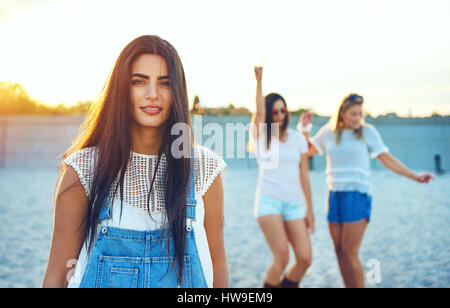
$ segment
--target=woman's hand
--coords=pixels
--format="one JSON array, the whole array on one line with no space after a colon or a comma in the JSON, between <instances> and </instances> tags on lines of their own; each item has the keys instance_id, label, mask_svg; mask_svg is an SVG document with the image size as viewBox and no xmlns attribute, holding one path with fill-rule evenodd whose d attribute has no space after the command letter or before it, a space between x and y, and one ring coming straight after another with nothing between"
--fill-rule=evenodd
<instances>
[{"instance_id":1,"label":"woman's hand","mask_svg":"<svg viewBox=\"0 0 450 308\"><path fill-rule=\"evenodd\" d=\"M255 77L258 82L261 82L262 80L263 71L263 67L261 67L255 66L254 70L255 74Z\"/></svg>"},{"instance_id":2,"label":"woman's hand","mask_svg":"<svg viewBox=\"0 0 450 308\"><path fill-rule=\"evenodd\" d=\"M315 230L315 219L314 215L312 211L308 210L307 214L306 219L307 228L309 229L311 234L314 234Z\"/></svg>"},{"instance_id":3,"label":"woman's hand","mask_svg":"<svg viewBox=\"0 0 450 308\"><path fill-rule=\"evenodd\" d=\"M301 126L305 127L312 122L314 115L312 111L307 111L303 113L302 113L299 119L299 124L300 122Z\"/></svg>"},{"instance_id":4,"label":"woman's hand","mask_svg":"<svg viewBox=\"0 0 450 308\"><path fill-rule=\"evenodd\" d=\"M420 183L428 183L432 180L434 179L434 175L430 173L421 173L416 176L415 181L419 182Z\"/></svg>"}]
</instances>

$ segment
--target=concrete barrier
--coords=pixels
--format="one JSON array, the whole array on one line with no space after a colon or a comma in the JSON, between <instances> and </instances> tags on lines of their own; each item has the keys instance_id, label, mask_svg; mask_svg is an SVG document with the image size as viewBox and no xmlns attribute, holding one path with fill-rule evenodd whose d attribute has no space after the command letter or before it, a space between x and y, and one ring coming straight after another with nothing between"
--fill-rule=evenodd
<instances>
[{"instance_id":1,"label":"concrete barrier","mask_svg":"<svg viewBox=\"0 0 450 308\"><path fill-rule=\"evenodd\" d=\"M71 142L76 135L83 118L79 116L16 116L12 117L0 117L0 134L1 138L0 143L0 166L5 167L57 167L60 161L58 157L70 146Z\"/></svg>"},{"instance_id":2,"label":"concrete barrier","mask_svg":"<svg viewBox=\"0 0 450 308\"><path fill-rule=\"evenodd\" d=\"M78 133L79 127L85 116L12 116L8 117L2 116L0 120L0 167L57 167L60 162L59 156L69 147L73 139ZM442 170L450 170L450 119L446 118L412 119L368 119L379 131L383 139L393 154L405 163L408 167L418 170L425 170L434 171L436 154L440 156L440 162ZM226 133L225 123L242 123L246 125L251 121L249 116L203 116L202 121L203 128L209 123L218 123ZM245 159L239 158L228 158L223 155L229 167L248 168L253 168L257 166L255 159L247 155ZM325 168L325 156L315 156L313 160L314 170L321 170ZM223 150L231 144L237 142L233 137L227 136L224 132L223 139ZM312 135L326 122L327 118L315 118L315 125ZM290 127L294 129L299 117L292 116ZM381 164L375 160L372 160L372 168L382 168ZM210 137L203 132L203 143ZM194 133L199 128L194 126Z\"/></svg>"}]
</instances>

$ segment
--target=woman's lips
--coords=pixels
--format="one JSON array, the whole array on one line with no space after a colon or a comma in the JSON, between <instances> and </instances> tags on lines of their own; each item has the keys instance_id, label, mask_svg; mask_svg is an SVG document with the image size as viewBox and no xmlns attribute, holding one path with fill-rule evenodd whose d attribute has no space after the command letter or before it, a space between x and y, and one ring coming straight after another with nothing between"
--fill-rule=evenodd
<instances>
[{"instance_id":1,"label":"woman's lips","mask_svg":"<svg viewBox=\"0 0 450 308\"><path fill-rule=\"evenodd\" d=\"M162 110L162 108L158 106L150 105L152 106L148 106L140 107L140 108L143 112L149 115L155 115L161 112Z\"/></svg>"}]
</instances>

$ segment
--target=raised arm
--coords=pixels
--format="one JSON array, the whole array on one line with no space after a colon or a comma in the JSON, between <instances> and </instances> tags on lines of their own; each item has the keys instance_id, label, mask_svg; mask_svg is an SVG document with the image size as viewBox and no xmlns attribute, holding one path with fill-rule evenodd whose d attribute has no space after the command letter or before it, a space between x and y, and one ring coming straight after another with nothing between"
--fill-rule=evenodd
<instances>
[{"instance_id":1,"label":"raised arm","mask_svg":"<svg viewBox=\"0 0 450 308\"><path fill-rule=\"evenodd\" d=\"M309 130L303 129L309 126L308 125L312 126L312 120L314 116L314 115L311 111L307 111L307 112L302 113L299 119L297 126L297 130L302 133L305 137L308 143L309 152L307 153L308 157L312 157L318 153L318 151L314 145L310 142L310 139Z\"/></svg>"},{"instance_id":2,"label":"raised arm","mask_svg":"<svg viewBox=\"0 0 450 308\"><path fill-rule=\"evenodd\" d=\"M224 198L223 183L221 174L218 174L213 183L203 197L205 210L204 225L210 252L213 268L213 288L224 288L228 287L228 268L225 250L224 237Z\"/></svg>"},{"instance_id":3,"label":"raised arm","mask_svg":"<svg viewBox=\"0 0 450 308\"><path fill-rule=\"evenodd\" d=\"M264 100L262 89L262 83L263 67L255 67L254 71L256 80L256 112L252 115L250 128L252 132L254 138L258 138L260 135L262 127L258 124L265 123L266 114L266 110ZM256 125L256 129L254 129L255 127Z\"/></svg>"},{"instance_id":4,"label":"raised arm","mask_svg":"<svg viewBox=\"0 0 450 308\"><path fill-rule=\"evenodd\" d=\"M434 178L434 175L430 173L426 173L418 174L415 173L409 169L401 162L389 153L387 152L381 154L377 157L380 162L387 168L400 175L404 176L420 183L427 183Z\"/></svg>"},{"instance_id":5,"label":"raised arm","mask_svg":"<svg viewBox=\"0 0 450 308\"><path fill-rule=\"evenodd\" d=\"M87 207L87 196L75 170L71 167L63 165L60 171L61 174L60 181L57 185L55 197L54 216L53 233L48 262L44 276L42 286L45 288L60 288L67 287L70 276L71 269L78 257L82 246L84 233L84 226L82 223Z\"/></svg>"}]
</instances>

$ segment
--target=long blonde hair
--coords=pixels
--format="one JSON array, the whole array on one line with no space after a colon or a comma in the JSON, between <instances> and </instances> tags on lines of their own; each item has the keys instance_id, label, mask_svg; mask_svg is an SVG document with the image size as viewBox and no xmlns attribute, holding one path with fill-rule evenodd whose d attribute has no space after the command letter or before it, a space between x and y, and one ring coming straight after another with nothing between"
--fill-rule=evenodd
<instances>
[{"instance_id":1,"label":"long blonde hair","mask_svg":"<svg viewBox=\"0 0 450 308\"><path fill-rule=\"evenodd\" d=\"M342 117L342 113L346 111L351 107L355 105L363 105L364 101L363 97L355 93L351 93L344 98L339 106L337 113L330 119L331 126L333 129L336 141L336 144L339 144L341 140L342 134L343 129L344 125ZM358 139L364 139L363 132L363 128L364 120L362 120L361 126L357 129L355 129L353 133L357 136Z\"/></svg>"}]
</instances>

